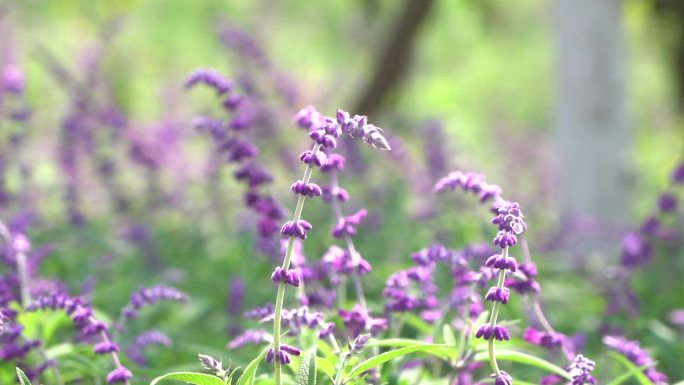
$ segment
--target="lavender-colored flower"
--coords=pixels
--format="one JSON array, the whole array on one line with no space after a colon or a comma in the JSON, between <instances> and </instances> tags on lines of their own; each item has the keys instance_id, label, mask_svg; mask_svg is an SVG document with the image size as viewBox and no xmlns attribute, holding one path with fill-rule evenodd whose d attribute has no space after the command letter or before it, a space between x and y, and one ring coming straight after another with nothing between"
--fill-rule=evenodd
<instances>
[{"instance_id":1,"label":"lavender-colored flower","mask_svg":"<svg viewBox=\"0 0 684 385\"><path fill-rule=\"evenodd\" d=\"M272 340L272 336L264 331L262 330L246 330L245 332L237 336L227 345L228 349L236 349L248 345L258 345L264 342Z\"/></svg>"},{"instance_id":2,"label":"lavender-colored flower","mask_svg":"<svg viewBox=\"0 0 684 385\"><path fill-rule=\"evenodd\" d=\"M25 81L24 74L18 66L14 65L6 65L2 70L2 77L0 80L0 84L2 87L2 89L9 93L19 94L23 93L25 86Z\"/></svg>"},{"instance_id":3,"label":"lavender-colored flower","mask_svg":"<svg viewBox=\"0 0 684 385\"><path fill-rule=\"evenodd\" d=\"M560 333L547 332L528 327L525 331L523 335L523 339L532 344L544 347L545 348L551 350L561 347L562 345L566 343L567 337Z\"/></svg>"},{"instance_id":4,"label":"lavender-colored flower","mask_svg":"<svg viewBox=\"0 0 684 385\"><path fill-rule=\"evenodd\" d=\"M494 385L512 385L513 383L513 379L507 372L503 371L499 371L499 373L497 374L492 374L491 377L494 378Z\"/></svg>"},{"instance_id":5,"label":"lavender-colored flower","mask_svg":"<svg viewBox=\"0 0 684 385\"><path fill-rule=\"evenodd\" d=\"M353 355L362 353L371 337L371 334L362 334L355 337L353 341L349 339L348 343L349 355Z\"/></svg>"},{"instance_id":6,"label":"lavender-colored flower","mask_svg":"<svg viewBox=\"0 0 684 385\"><path fill-rule=\"evenodd\" d=\"M624 356L638 367L651 365L655 364L655 361L646 350L642 349L638 341L628 340L621 336L606 335L603 339L603 343L609 348L616 351ZM649 367L644 370L644 374L656 385L664 385L668 383L668 378L664 374L659 372L653 367Z\"/></svg>"},{"instance_id":7,"label":"lavender-colored flower","mask_svg":"<svg viewBox=\"0 0 684 385\"><path fill-rule=\"evenodd\" d=\"M127 356L134 362L141 366L147 366L147 360L144 354L146 348L151 345L159 345L167 347L172 346L172 341L166 334L159 331L147 331L137 336L134 342L126 351Z\"/></svg>"},{"instance_id":8,"label":"lavender-colored flower","mask_svg":"<svg viewBox=\"0 0 684 385\"><path fill-rule=\"evenodd\" d=\"M121 313L125 318L130 319L136 317L140 310L147 305L153 305L161 301L184 302L188 300L188 295L174 288L162 285L158 285L148 288L144 288L132 294L130 298L130 302L123 308Z\"/></svg>"},{"instance_id":9,"label":"lavender-colored flower","mask_svg":"<svg viewBox=\"0 0 684 385\"><path fill-rule=\"evenodd\" d=\"M188 78L185 83L185 88L191 88L198 84L204 84L214 89L218 95L223 95L231 91L233 87L232 83L230 81L217 71L213 69L202 68L200 69L196 69Z\"/></svg>"},{"instance_id":10,"label":"lavender-colored flower","mask_svg":"<svg viewBox=\"0 0 684 385\"><path fill-rule=\"evenodd\" d=\"M131 372L127 368L120 366L110 372L107 376L107 384L123 383L127 383L133 376Z\"/></svg>"},{"instance_id":11,"label":"lavender-colored flower","mask_svg":"<svg viewBox=\"0 0 684 385\"><path fill-rule=\"evenodd\" d=\"M677 209L677 197L673 194L668 192L664 192L666 193L661 194L658 200L658 207L661 213L671 213Z\"/></svg>"},{"instance_id":12,"label":"lavender-colored flower","mask_svg":"<svg viewBox=\"0 0 684 385\"><path fill-rule=\"evenodd\" d=\"M368 215L367 210L362 209L353 214L339 219L337 224L333 228L331 232L333 236L339 239L342 239L347 236L352 237L356 235L357 233L356 225L357 227L364 218Z\"/></svg>"},{"instance_id":13,"label":"lavender-colored flower","mask_svg":"<svg viewBox=\"0 0 684 385\"><path fill-rule=\"evenodd\" d=\"M595 368L595 362L584 357L583 355L579 354L575 358L571 364L569 365L567 369L572 379L571 384L574 385L583 385L588 384L595 385L597 382L595 378L590 374Z\"/></svg>"}]
</instances>

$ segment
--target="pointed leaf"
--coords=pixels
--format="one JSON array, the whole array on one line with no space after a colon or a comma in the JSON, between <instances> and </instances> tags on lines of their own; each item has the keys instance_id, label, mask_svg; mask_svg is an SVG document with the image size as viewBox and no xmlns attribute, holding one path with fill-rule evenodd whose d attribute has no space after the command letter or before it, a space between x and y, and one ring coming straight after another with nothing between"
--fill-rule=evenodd
<instances>
[{"instance_id":1,"label":"pointed leaf","mask_svg":"<svg viewBox=\"0 0 684 385\"><path fill-rule=\"evenodd\" d=\"M224 381L217 377L216 376L203 373L189 372L177 372L173 373L169 373L165 375L155 378L149 385L155 385L162 381L168 380L183 381L190 384L199 385L225 385Z\"/></svg>"},{"instance_id":2,"label":"pointed leaf","mask_svg":"<svg viewBox=\"0 0 684 385\"><path fill-rule=\"evenodd\" d=\"M17 367L16 370L18 379L19 379L21 385L32 385L30 381L27 377L26 375L21 369Z\"/></svg>"},{"instance_id":3,"label":"pointed leaf","mask_svg":"<svg viewBox=\"0 0 684 385\"><path fill-rule=\"evenodd\" d=\"M444 342L446 345L455 346L457 344L455 336L451 327L449 324L444 324L442 328L443 330L443 334Z\"/></svg>"},{"instance_id":4,"label":"pointed leaf","mask_svg":"<svg viewBox=\"0 0 684 385\"><path fill-rule=\"evenodd\" d=\"M260 354L247 365L243 373L237 382L237 385L253 385L257 369L261 361L263 361L267 353L270 348L270 346L263 350Z\"/></svg>"},{"instance_id":5,"label":"pointed leaf","mask_svg":"<svg viewBox=\"0 0 684 385\"><path fill-rule=\"evenodd\" d=\"M297 378L297 385L316 385L316 346L308 351L301 363L300 368L299 374Z\"/></svg>"},{"instance_id":6,"label":"pointed leaf","mask_svg":"<svg viewBox=\"0 0 684 385\"><path fill-rule=\"evenodd\" d=\"M382 353L376 356L366 360L353 367L350 373L350 378L354 378L370 369L371 369L391 360L416 352L423 352L442 358L444 355L444 349L450 347L442 344L419 344L421 345L408 346Z\"/></svg>"},{"instance_id":7,"label":"pointed leaf","mask_svg":"<svg viewBox=\"0 0 684 385\"><path fill-rule=\"evenodd\" d=\"M500 360L511 361L521 363L527 365L536 367L559 375L570 381L571 379L569 373L562 368L545 360L531 355L516 351L510 350L496 350L496 358ZM472 360L482 362L489 361L488 351L483 351L476 354Z\"/></svg>"},{"instance_id":8,"label":"pointed leaf","mask_svg":"<svg viewBox=\"0 0 684 385\"><path fill-rule=\"evenodd\" d=\"M640 384L645 385L653 385L652 381L637 367L628 359L622 355L614 352L608 352L608 355L618 361L624 366L631 372L634 372L634 375Z\"/></svg>"}]
</instances>

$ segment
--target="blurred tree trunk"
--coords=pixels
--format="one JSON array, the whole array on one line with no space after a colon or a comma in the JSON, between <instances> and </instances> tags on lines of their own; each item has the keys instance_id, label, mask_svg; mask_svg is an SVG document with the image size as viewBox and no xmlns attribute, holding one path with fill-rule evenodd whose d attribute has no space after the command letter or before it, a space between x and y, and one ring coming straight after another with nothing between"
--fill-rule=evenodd
<instances>
[{"instance_id":1,"label":"blurred tree trunk","mask_svg":"<svg viewBox=\"0 0 684 385\"><path fill-rule=\"evenodd\" d=\"M407 0L405 7L394 25L393 29L388 34L388 39L380 51L372 76L366 88L363 92L354 111L359 114L372 115L378 110L382 101L402 75L408 63L414 40L420 27L426 19L430 9L434 3L434 0Z\"/></svg>"},{"instance_id":2,"label":"blurred tree trunk","mask_svg":"<svg viewBox=\"0 0 684 385\"><path fill-rule=\"evenodd\" d=\"M557 53L556 137L559 159L561 208L564 214L588 214L601 219L619 219L624 217L628 200L628 164L632 141L626 108L625 75L625 61L621 7L622 0L554 0Z\"/></svg>"},{"instance_id":3,"label":"blurred tree trunk","mask_svg":"<svg viewBox=\"0 0 684 385\"><path fill-rule=\"evenodd\" d=\"M677 82L678 102L678 106L683 113L684 111L684 0L656 0L656 9L661 13L661 17L667 21L672 21L673 25L678 29L678 35L672 58L674 67L673 67Z\"/></svg>"}]
</instances>

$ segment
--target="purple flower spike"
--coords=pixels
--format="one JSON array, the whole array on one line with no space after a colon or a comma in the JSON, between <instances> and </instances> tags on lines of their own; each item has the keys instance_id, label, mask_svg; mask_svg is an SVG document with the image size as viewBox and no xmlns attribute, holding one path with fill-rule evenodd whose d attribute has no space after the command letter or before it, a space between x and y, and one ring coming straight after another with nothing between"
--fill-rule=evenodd
<instances>
[{"instance_id":1,"label":"purple flower spike","mask_svg":"<svg viewBox=\"0 0 684 385\"><path fill-rule=\"evenodd\" d=\"M319 151L314 154L311 150L307 150L302 153L299 158L302 162L308 165L314 165L319 167L322 169L327 166L328 160L326 154L320 151Z\"/></svg>"},{"instance_id":2,"label":"purple flower spike","mask_svg":"<svg viewBox=\"0 0 684 385\"><path fill-rule=\"evenodd\" d=\"M507 304L509 300L510 293L508 288L505 287L501 288L495 287L491 287L485 297L485 300L490 301L496 302L500 302L503 304Z\"/></svg>"},{"instance_id":3,"label":"purple flower spike","mask_svg":"<svg viewBox=\"0 0 684 385\"><path fill-rule=\"evenodd\" d=\"M119 346L116 344L109 341L104 341L99 343L94 346L94 352L101 355L104 354L108 354L114 352L119 352Z\"/></svg>"},{"instance_id":4,"label":"purple flower spike","mask_svg":"<svg viewBox=\"0 0 684 385\"><path fill-rule=\"evenodd\" d=\"M328 156L327 163L325 166L321 167L321 171L326 172L333 170L341 171L345 165L345 159L342 155L338 154L332 154Z\"/></svg>"},{"instance_id":5,"label":"purple flower spike","mask_svg":"<svg viewBox=\"0 0 684 385\"><path fill-rule=\"evenodd\" d=\"M494 374L491 375L492 378L494 378L494 385L512 385L513 383L513 379L508 373L504 371L500 371L498 375Z\"/></svg>"},{"instance_id":6,"label":"purple flower spike","mask_svg":"<svg viewBox=\"0 0 684 385\"><path fill-rule=\"evenodd\" d=\"M477 330L476 334L476 338L482 338L486 340L493 338L499 341L510 340L511 336L509 331L503 326L497 325L492 328L488 324L484 324Z\"/></svg>"},{"instance_id":7,"label":"purple flower spike","mask_svg":"<svg viewBox=\"0 0 684 385\"><path fill-rule=\"evenodd\" d=\"M504 254L495 254L486 259L485 266L498 269L506 269L512 271L510 272L515 272L517 269L517 265L516 261L513 257L507 256L502 255Z\"/></svg>"},{"instance_id":8,"label":"purple flower spike","mask_svg":"<svg viewBox=\"0 0 684 385\"><path fill-rule=\"evenodd\" d=\"M646 350L642 348L637 341L628 340L621 336L612 336L608 335L603 337L603 343L609 348L618 352L623 355L637 366L641 367L642 366L653 365L655 361ZM659 372L654 367L650 367L644 370L644 374L656 385L664 385L668 383L668 378L664 374Z\"/></svg>"},{"instance_id":9,"label":"purple flower spike","mask_svg":"<svg viewBox=\"0 0 684 385\"><path fill-rule=\"evenodd\" d=\"M286 344L282 344L280 348L284 351L292 355L296 356L300 356L302 351L292 346Z\"/></svg>"},{"instance_id":10,"label":"purple flower spike","mask_svg":"<svg viewBox=\"0 0 684 385\"><path fill-rule=\"evenodd\" d=\"M213 69L201 68L194 71L188 78L185 84L185 88L191 88L198 84L204 84L214 89L219 96L228 93L232 88L232 83L220 73Z\"/></svg>"},{"instance_id":11,"label":"purple flower spike","mask_svg":"<svg viewBox=\"0 0 684 385\"><path fill-rule=\"evenodd\" d=\"M357 234L356 226L367 216L367 210L362 209L349 216L343 218L339 220L332 230L332 235L337 238L341 239L347 236L353 236Z\"/></svg>"},{"instance_id":12,"label":"purple flower spike","mask_svg":"<svg viewBox=\"0 0 684 385\"><path fill-rule=\"evenodd\" d=\"M584 357L583 355L579 354L575 358L571 364L569 365L567 369L572 379L571 384L574 385L587 385L585 384L595 385L597 382L595 378L590 374L595 368L595 362Z\"/></svg>"},{"instance_id":13,"label":"purple flower spike","mask_svg":"<svg viewBox=\"0 0 684 385\"><path fill-rule=\"evenodd\" d=\"M122 314L128 319L136 317L139 311L145 306L155 304L161 301L184 302L188 300L188 295L174 288L162 285L158 285L148 288L142 289L132 294L129 303L122 310Z\"/></svg>"},{"instance_id":14,"label":"purple flower spike","mask_svg":"<svg viewBox=\"0 0 684 385\"><path fill-rule=\"evenodd\" d=\"M322 116L313 106L307 106L301 110L295 115L294 119L296 124L302 128L309 129L313 129L317 127L321 124Z\"/></svg>"},{"instance_id":15,"label":"purple flower spike","mask_svg":"<svg viewBox=\"0 0 684 385\"><path fill-rule=\"evenodd\" d=\"M305 196L311 198L319 196L323 193L321 187L314 183L305 183L299 180L291 186L291 190L296 194Z\"/></svg>"},{"instance_id":16,"label":"purple flower spike","mask_svg":"<svg viewBox=\"0 0 684 385\"><path fill-rule=\"evenodd\" d=\"M299 238L304 240L307 238L307 234L312 228L311 224L305 220L299 220L296 224L292 221L288 221L281 227L280 233L286 236Z\"/></svg>"},{"instance_id":17,"label":"purple flower spike","mask_svg":"<svg viewBox=\"0 0 684 385\"><path fill-rule=\"evenodd\" d=\"M505 231L499 231L495 237L493 241L494 244L500 246L501 248L505 248L517 244L517 239L516 235Z\"/></svg>"},{"instance_id":18,"label":"purple flower spike","mask_svg":"<svg viewBox=\"0 0 684 385\"><path fill-rule=\"evenodd\" d=\"M349 194L346 189L341 187L337 186L335 187L325 187L322 192L323 200L327 203L332 203L334 199L340 202L347 202L350 198Z\"/></svg>"},{"instance_id":19,"label":"purple flower spike","mask_svg":"<svg viewBox=\"0 0 684 385\"><path fill-rule=\"evenodd\" d=\"M107 383L110 384L121 383L125 383L133 377L131 372L127 368L120 366L110 372L107 376Z\"/></svg>"}]
</instances>

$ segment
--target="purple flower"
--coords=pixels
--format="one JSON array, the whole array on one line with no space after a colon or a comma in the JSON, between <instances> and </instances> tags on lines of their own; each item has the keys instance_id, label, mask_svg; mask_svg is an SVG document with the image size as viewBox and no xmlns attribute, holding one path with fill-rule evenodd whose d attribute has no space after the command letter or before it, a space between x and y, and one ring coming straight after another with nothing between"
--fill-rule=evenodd
<instances>
[{"instance_id":1,"label":"purple flower","mask_svg":"<svg viewBox=\"0 0 684 385\"><path fill-rule=\"evenodd\" d=\"M671 213L677 209L677 197L673 194L668 192L664 192L666 193L661 194L658 200L658 207L661 213Z\"/></svg>"},{"instance_id":2,"label":"purple flower","mask_svg":"<svg viewBox=\"0 0 684 385\"><path fill-rule=\"evenodd\" d=\"M614 336L608 335L603 337L603 343L609 348L616 351L624 356L638 367L656 364L655 361L646 350L642 349L637 341L628 340L621 336ZM664 374L659 372L653 367L649 367L644 370L644 374L656 385L664 385L668 383L668 378Z\"/></svg>"},{"instance_id":3,"label":"purple flower","mask_svg":"<svg viewBox=\"0 0 684 385\"><path fill-rule=\"evenodd\" d=\"M513 380L512 378L507 372L503 371L499 371L499 373L497 374L492 374L491 377L494 378L494 385L511 385L513 384Z\"/></svg>"},{"instance_id":4,"label":"purple flower","mask_svg":"<svg viewBox=\"0 0 684 385\"><path fill-rule=\"evenodd\" d=\"M110 372L107 376L107 383L109 384L122 383L126 383L133 377L131 372L127 368L120 366Z\"/></svg>"},{"instance_id":5,"label":"purple flower","mask_svg":"<svg viewBox=\"0 0 684 385\"><path fill-rule=\"evenodd\" d=\"M671 178L673 182L677 184L681 184L684 183L684 162L679 164L678 164L673 173Z\"/></svg>"},{"instance_id":6,"label":"purple flower","mask_svg":"<svg viewBox=\"0 0 684 385\"><path fill-rule=\"evenodd\" d=\"M147 366L147 360L145 357L144 352L147 347L151 345L159 345L167 347L172 345L171 339L165 334L159 331L147 331L137 336L134 342L126 351L127 356L134 362L141 366Z\"/></svg>"},{"instance_id":7,"label":"purple flower","mask_svg":"<svg viewBox=\"0 0 684 385\"><path fill-rule=\"evenodd\" d=\"M130 302L122 309L122 314L126 319L130 319L136 317L139 311L146 305L153 305L161 301L183 302L187 301L189 297L184 293L174 288L162 285L159 285L148 288L144 288L132 294L130 298Z\"/></svg>"},{"instance_id":8,"label":"purple flower","mask_svg":"<svg viewBox=\"0 0 684 385\"><path fill-rule=\"evenodd\" d=\"M332 235L338 239L342 239L347 236L352 237L358 233L356 228L360 223L368 215L367 210L362 209L353 214L339 219L337 224L336 224L331 231Z\"/></svg>"},{"instance_id":9,"label":"purple flower","mask_svg":"<svg viewBox=\"0 0 684 385\"><path fill-rule=\"evenodd\" d=\"M307 237L307 233L312 229L312 225L308 221L304 220L299 220L296 224L292 221L287 221L282 227L280 231L284 236L300 238L300 239L305 240Z\"/></svg>"},{"instance_id":10,"label":"purple flower","mask_svg":"<svg viewBox=\"0 0 684 385\"><path fill-rule=\"evenodd\" d=\"M503 304L507 304L509 300L510 294L509 289L505 287L491 287L485 296L486 301L500 302Z\"/></svg>"},{"instance_id":11,"label":"purple flower","mask_svg":"<svg viewBox=\"0 0 684 385\"><path fill-rule=\"evenodd\" d=\"M523 339L528 342L535 345L543 347L547 349L552 350L562 346L566 342L566 338L563 334L540 331L536 329L529 327L525 330L523 335Z\"/></svg>"},{"instance_id":12,"label":"purple flower","mask_svg":"<svg viewBox=\"0 0 684 385\"><path fill-rule=\"evenodd\" d=\"M595 368L595 362L584 357L583 355L579 354L575 358L571 364L567 368L568 371L572 379L571 384L574 385L583 385L588 384L595 385L597 382L595 378L590 374Z\"/></svg>"},{"instance_id":13,"label":"purple flower","mask_svg":"<svg viewBox=\"0 0 684 385\"><path fill-rule=\"evenodd\" d=\"M237 336L227 345L228 349L236 349L248 345L252 344L257 345L268 341L272 338L269 334L262 330L247 330L242 334Z\"/></svg>"},{"instance_id":14,"label":"purple flower","mask_svg":"<svg viewBox=\"0 0 684 385\"><path fill-rule=\"evenodd\" d=\"M222 95L231 91L232 87L232 82L230 81L217 71L213 69L203 68L195 70L188 78L185 84L185 88L191 88L198 84L204 84L214 89L218 95Z\"/></svg>"},{"instance_id":15,"label":"purple flower","mask_svg":"<svg viewBox=\"0 0 684 385\"><path fill-rule=\"evenodd\" d=\"M291 191L296 194L305 196L311 198L319 196L323 193L321 187L314 183L305 183L298 179L291 187Z\"/></svg>"},{"instance_id":16,"label":"purple flower","mask_svg":"<svg viewBox=\"0 0 684 385\"><path fill-rule=\"evenodd\" d=\"M5 91L9 93L20 94L24 91L25 85L25 79L23 73L19 67L15 65L6 65L2 71L2 77L0 80L0 84Z\"/></svg>"},{"instance_id":17,"label":"purple flower","mask_svg":"<svg viewBox=\"0 0 684 385\"><path fill-rule=\"evenodd\" d=\"M488 324L484 324L477 330L476 334L476 338L482 338L486 340L493 338L499 341L510 340L511 336L509 331L505 327L500 325L496 325L492 327Z\"/></svg>"}]
</instances>

